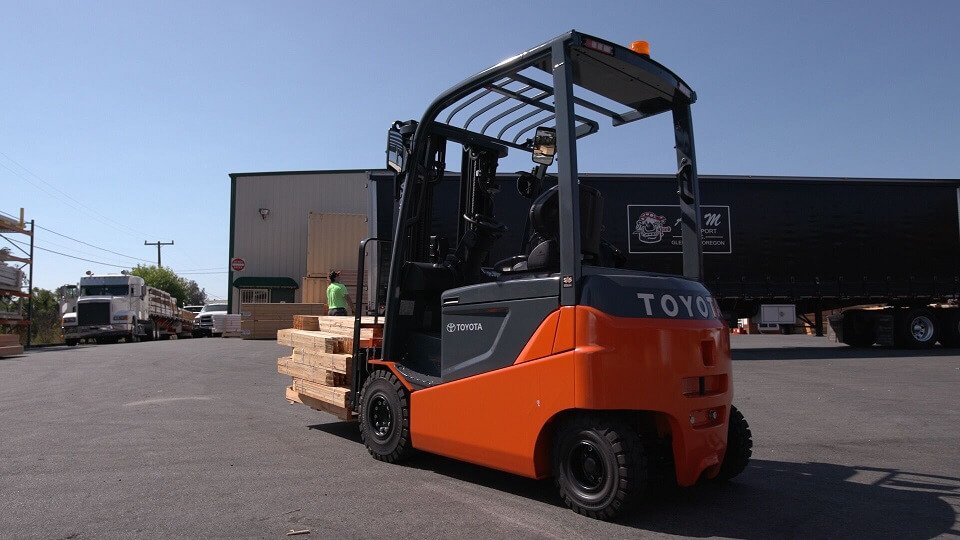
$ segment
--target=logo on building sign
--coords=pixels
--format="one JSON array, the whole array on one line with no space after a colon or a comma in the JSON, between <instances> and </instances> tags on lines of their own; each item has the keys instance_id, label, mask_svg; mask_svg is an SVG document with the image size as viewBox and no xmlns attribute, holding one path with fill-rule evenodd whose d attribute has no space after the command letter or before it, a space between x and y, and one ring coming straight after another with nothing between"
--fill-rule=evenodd
<instances>
[{"instance_id":1,"label":"logo on building sign","mask_svg":"<svg viewBox=\"0 0 960 540\"><path fill-rule=\"evenodd\" d=\"M238 272L243 270L245 267L245 260L239 257L236 257L230 260L230 268L234 271Z\"/></svg>"},{"instance_id":2,"label":"logo on building sign","mask_svg":"<svg viewBox=\"0 0 960 540\"><path fill-rule=\"evenodd\" d=\"M470 331L483 331L482 323L451 323L446 324L446 330L451 333L455 332Z\"/></svg>"},{"instance_id":3,"label":"logo on building sign","mask_svg":"<svg viewBox=\"0 0 960 540\"><path fill-rule=\"evenodd\" d=\"M641 213L635 224L634 233L641 242L650 244L660 242L663 238L663 234L671 232L672 228L665 225L666 221L666 217L648 211Z\"/></svg>"}]
</instances>

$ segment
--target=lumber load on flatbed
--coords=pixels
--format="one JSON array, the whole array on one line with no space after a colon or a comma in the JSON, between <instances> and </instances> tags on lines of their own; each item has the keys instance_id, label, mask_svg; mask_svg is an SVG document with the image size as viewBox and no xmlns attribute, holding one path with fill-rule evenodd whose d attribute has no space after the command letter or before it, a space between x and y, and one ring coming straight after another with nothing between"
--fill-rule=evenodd
<instances>
[{"instance_id":1,"label":"lumber load on flatbed","mask_svg":"<svg viewBox=\"0 0 960 540\"><path fill-rule=\"evenodd\" d=\"M355 319L351 317L319 316L310 314L293 316L294 328L285 328L276 332L277 342L293 349L290 355L279 358L277 362L278 372L292 377L292 384L285 389L285 397L292 403L302 403L314 409L329 413L343 420L354 420L354 413L349 409L350 391L349 386L353 373L353 336ZM379 345L382 335L382 324L374 324L372 317L362 319L360 346L365 348Z\"/></svg>"}]
</instances>

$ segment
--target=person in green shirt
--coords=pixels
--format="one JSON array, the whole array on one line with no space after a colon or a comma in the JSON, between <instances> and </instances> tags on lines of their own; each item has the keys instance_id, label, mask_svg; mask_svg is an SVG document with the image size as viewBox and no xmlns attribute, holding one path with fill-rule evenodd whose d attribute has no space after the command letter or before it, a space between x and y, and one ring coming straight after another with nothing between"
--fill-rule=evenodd
<instances>
[{"instance_id":1,"label":"person in green shirt","mask_svg":"<svg viewBox=\"0 0 960 540\"><path fill-rule=\"evenodd\" d=\"M330 283L327 288L328 315L333 316L347 316L349 313L349 305L350 301L347 287L343 284L339 282L340 271L334 270L329 273L329 277Z\"/></svg>"}]
</instances>

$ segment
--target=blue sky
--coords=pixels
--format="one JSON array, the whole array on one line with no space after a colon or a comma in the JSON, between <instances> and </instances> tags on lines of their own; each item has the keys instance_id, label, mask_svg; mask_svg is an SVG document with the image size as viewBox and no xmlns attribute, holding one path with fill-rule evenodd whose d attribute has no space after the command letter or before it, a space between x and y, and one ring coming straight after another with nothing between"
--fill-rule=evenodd
<instances>
[{"instance_id":1,"label":"blue sky","mask_svg":"<svg viewBox=\"0 0 960 540\"><path fill-rule=\"evenodd\" d=\"M194 279L214 295L226 295L226 273L227 268L229 172L382 167L386 127L395 119L418 118L434 96L467 76L573 27L622 44L638 39L651 41L652 56L680 74L700 95L693 111L700 173L957 178L960 174L960 105L957 101L960 2L466 2L156 2L2 1L0 9L0 211L15 213L21 205L42 227L85 241L97 249L40 229L36 245L101 262L124 265L155 259L155 248L143 246L143 240L176 240L162 252L164 263ZM638 137L602 137L581 146L580 169L592 172L666 172L675 168L668 120L657 118L644 125ZM35 285L50 288L77 280L84 271L106 272L112 268L40 251L36 256Z\"/></svg>"}]
</instances>

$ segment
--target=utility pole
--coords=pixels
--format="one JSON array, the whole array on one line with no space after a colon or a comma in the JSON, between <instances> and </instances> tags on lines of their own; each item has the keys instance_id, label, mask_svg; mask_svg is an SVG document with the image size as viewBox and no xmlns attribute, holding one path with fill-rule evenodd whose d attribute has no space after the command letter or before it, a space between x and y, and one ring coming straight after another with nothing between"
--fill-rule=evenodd
<instances>
[{"instance_id":1,"label":"utility pole","mask_svg":"<svg viewBox=\"0 0 960 540\"><path fill-rule=\"evenodd\" d=\"M33 311L33 281L34 259L35 220L30 220L30 249L29 258L30 262L28 287L27 314L28 324L27 328L26 347L30 349L32 342L31 337L33 325L32 321ZM21 209L21 224L23 221L23 209Z\"/></svg>"},{"instance_id":2,"label":"utility pole","mask_svg":"<svg viewBox=\"0 0 960 540\"><path fill-rule=\"evenodd\" d=\"M158 268L162 267L161 262L161 247L165 245L174 245L174 241L166 242L156 241L158 242L150 242L144 241L144 245L156 245L157 247L158 265L157 263Z\"/></svg>"}]
</instances>

